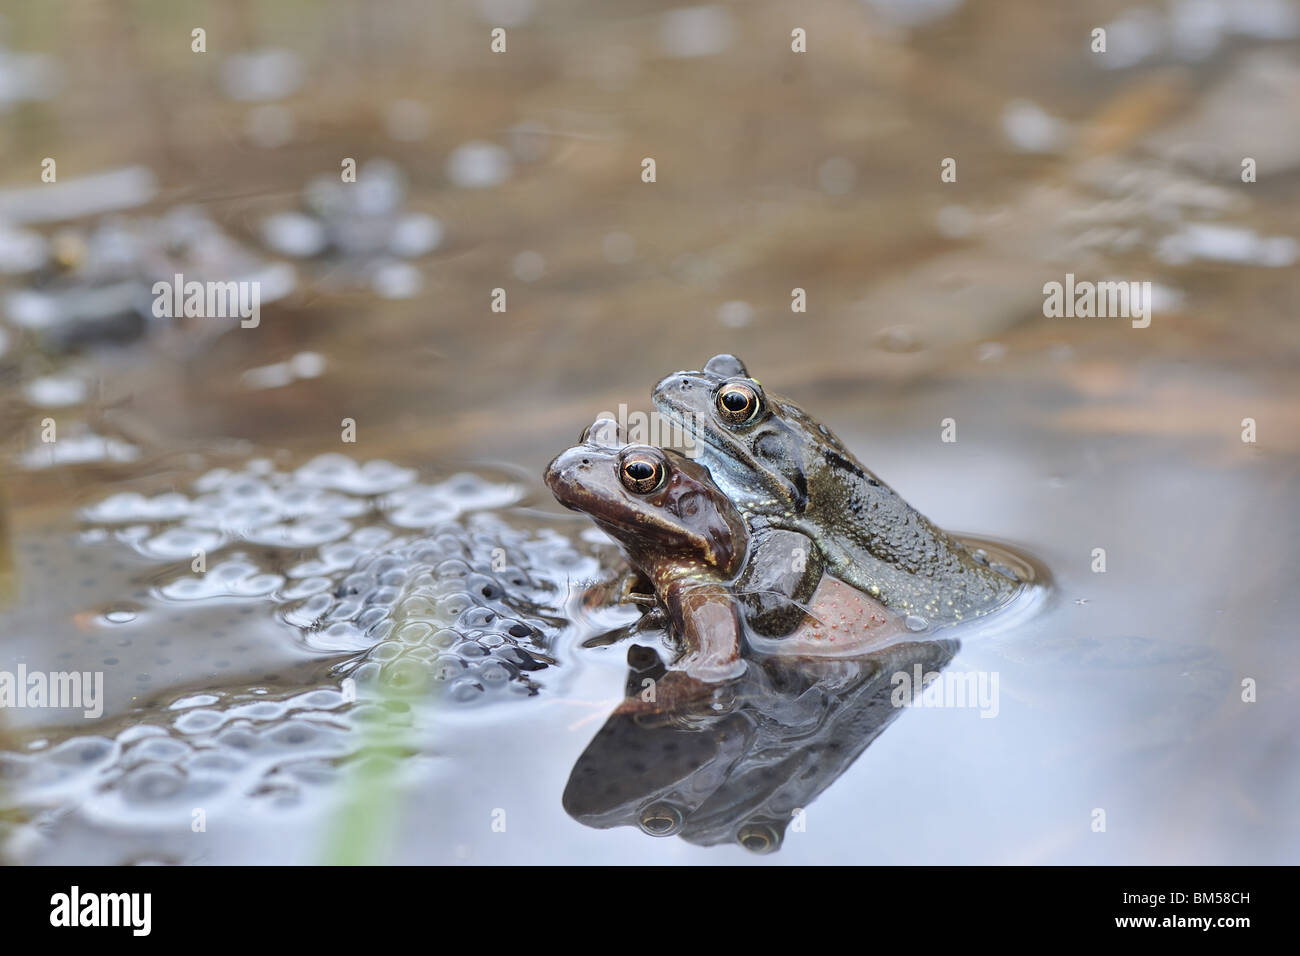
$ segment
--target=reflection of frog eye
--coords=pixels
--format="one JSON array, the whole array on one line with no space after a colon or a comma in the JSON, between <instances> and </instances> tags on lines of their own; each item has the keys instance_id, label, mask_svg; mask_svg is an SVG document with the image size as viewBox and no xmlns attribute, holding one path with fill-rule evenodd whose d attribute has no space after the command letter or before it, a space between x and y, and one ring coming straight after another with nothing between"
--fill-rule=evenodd
<instances>
[{"instance_id":1,"label":"reflection of frog eye","mask_svg":"<svg viewBox=\"0 0 1300 956\"><path fill-rule=\"evenodd\" d=\"M761 408L761 402L757 391L747 384L739 382L725 384L716 395L716 404L718 412L725 423L734 425L749 422L757 416Z\"/></svg>"},{"instance_id":2,"label":"reflection of frog eye","mask_svg":"<svg viewBox=\"0 0 1300 956\"><path fill-rule=\"evenodd\" d=\"M780 846L780 837L771 826L764 824L747 824L740 829L737 834L737 840L744 848L753 852L763 854L772 852Z\"/></svg>"},{"instance_id":3,"label":"reflection of frog eye","mask_svg":"<svg viewBox=\"0 0 1300 956\"><path fill-rule=\"evenodd\" d=\"M645 453L636 453L630 455L623 460L620 471L621 481L627 489L639 494L644 494L655 490L663 483L665 472L663 462Z\"/></svg>"},{"instance_id":4,"label":"reflection of frog eye","mask_svg":"<svg viewBox=\"0 0 1300 956\"><path fill-rule=\"evenodd\" d=\"M650 836L665 837L675 835L683 827L684 819L680 810L670 804L664 803L658 803L646 808L641 814L639 822L640 828Z\"/></svg>"}]
</instances>

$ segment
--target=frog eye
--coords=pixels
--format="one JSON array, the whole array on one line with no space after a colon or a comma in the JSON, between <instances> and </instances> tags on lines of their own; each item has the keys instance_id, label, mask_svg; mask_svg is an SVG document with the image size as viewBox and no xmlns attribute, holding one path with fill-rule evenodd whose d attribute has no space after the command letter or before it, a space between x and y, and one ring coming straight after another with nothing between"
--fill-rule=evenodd
<instances>
[{"instance_id":1,"label":"frog eye","mask_svg":"<svg viewBox=\"0 0 1300 956\"><path fill-rule=\"evenodd\" d=\"M756 418L761 409L761 401L758 392L751 386L742 382L732 382L722 386L716 395L716 405L719 415L725 423L733 425L744 424Z\"/></svg>"},{"instance_id":2,"label":"frog eye","mask_svg":"<svg viewBox=\"0 0 1300 956\"><path fill-rule=\"evenodd\" d=\"M623 484L627 489L635 493L644 494L654 491L663 483L666 473L662 460L643 452L637 452L628 455L623 461L620 468L620 477Z\"/></svg>"},{"instance_id":3,"label":"frog eye","mask_svg":"<svg viewBox=\"0 0 1300 956\"><path fill-rule=\"evenodd\" d=\"M752 852L763 854L772 852L779 848L781 838L771 826L764 824L748 824L740 829L737 834L737 842L746 849Z\"/></svg>"},{"instance_id":4,"label":"frog eye","mask_svg":"<svg viewBox=\"0 0 1300 956\"><path fill-rule=\"evenodd\" d=\"M642 831L652 836L663 837L672 836L679 832L684 824L684 819L680 810L668 803L655 803L643 810L640 816L639 825Z\"/></svg>"}]
</instances>

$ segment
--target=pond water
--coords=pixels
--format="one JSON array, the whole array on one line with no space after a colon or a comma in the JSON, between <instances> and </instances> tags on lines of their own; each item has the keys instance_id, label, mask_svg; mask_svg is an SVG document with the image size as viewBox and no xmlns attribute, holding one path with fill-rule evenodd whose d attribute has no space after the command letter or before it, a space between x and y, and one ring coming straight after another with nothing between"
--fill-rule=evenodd
<instances>
[{"instance_id":1,"label":"pond water","mask_svg":"<svg viewBox=\"0 0 1300 956\"><path fill-rule=\"evenodd\" d=\"M1300 661L1294 651L1300 479L1300 268L1300 3L1239 1L1199 21L1180 3L1047 11L1038 3L833 2L793 24L780 3L611 8L577 1L557 6L462 4L433 20L422 4L334 4L330 17L305 21L299 4L235 5L209 27L208 53L168 46L193 27L185 3L146 19L112 6L54 22L39 4L16 5L0 62L1 429L4 435L0 673L101 673L97 709L11 706L0 710L0 854L14 863L1290 863L1300 850ZM1008 609L850 665L759 670L735 709L658 727L612 719L654 631L605 646L595 639L638 615L609 597L619 552L589 521L555 506L540 479L544 465L602 411L648 409L653 382L725 350L833 429L859 459L937 523L1032 563L1039 580ZM142 290L177 273L261 282L259 320L157 316ZM1067 277L1151 283L1150 320L1044 316L1044 285ZM891 675L918 667L939 679L912 707L890 707ZM680 837L653 838L635 824L663 805L688 809ZM967 679L993 696L957 707L943 697ZM333 188L343 157L359 160L358 194ZM508 53L491 54L488 33L508 6ZM1088 50L1095 26L1109 27L1110 60ZM58 183L39 184L45 156L58 159ZM808 53L789 50L794 26L808 31ZM657 159L657 182L640 181L645 156ZM943 158L956 158L957 181L940 181Z\"/></svg>"}]
</instances>

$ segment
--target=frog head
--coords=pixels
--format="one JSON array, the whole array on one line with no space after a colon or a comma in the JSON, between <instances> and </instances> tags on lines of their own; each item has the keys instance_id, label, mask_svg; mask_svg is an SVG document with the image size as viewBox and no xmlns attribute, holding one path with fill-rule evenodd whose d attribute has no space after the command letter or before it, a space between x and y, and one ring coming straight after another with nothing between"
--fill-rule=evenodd
<instances>
[{"instance_id":1,"label":"frog head","mask_svg":"<svg viewBox=\"0 0 1300 956\"><path fill-rule=\"evenodd\" d=\"M708 466L716 481L742 509L763 514L785 512L792 516L803 514L810 506L810 484L829 457L853 460L830 432L807 416L798 406L765 390L735 355L716 355L700 371L680 371L663 378L653 390L653 402L660 412L685 428L698 444L700 460Z\"/></svg>"},{"instance_id":2,"label":"frog head","mask_svg":"<svg viewBox=\"0 0 1300 956\"><path fill-rule=\"evenodd\" d=\"M726 579L737 574L748 548L748 533L741 515L713 481L707 468L674 452L647 445L621 443L613 421L601 418L584 431L579 444L559 454L546 469L545 482L563 506L588 515L623 546L634 566L657 581L676 572L707 573Z\"/></svg>"}]
</instances>

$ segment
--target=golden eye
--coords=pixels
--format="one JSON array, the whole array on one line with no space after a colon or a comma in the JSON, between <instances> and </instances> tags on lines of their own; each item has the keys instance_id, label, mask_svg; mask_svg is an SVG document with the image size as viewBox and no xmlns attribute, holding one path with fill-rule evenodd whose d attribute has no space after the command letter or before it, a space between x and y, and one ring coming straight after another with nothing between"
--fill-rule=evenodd
<instances>
[{"instance_id":1,"label":"golden eye","mask_svg":"<svg viewBox=\"0 0 1300 956\"><path fill-rule=\"evenodd\" d=\"M780 838L772 827L762 824L750 824L741 828L737 835L737 841L746 849L756 853L763 854L771 852L777 849L780 843Z\"/></svg>"},{"instance_id":2,"label":"golden eye","mask_svg":"<svg viewBox=\"0 0 1300 956\"><path fill-rule=\"evenodd\" d=\"M665 476L664 465L661 461L645 453L633 453L623 460L620 471L621 481L627 489L638 494L645 494L655 490L662 484Z\"/></svg>"},{"instance_id":3,"label":"golden eye","mask_svg":"<svg viewBox=\"0 0 1300 956\"><path fill-rule=\"evenodd\" d=\"M725 423L734 425L748 422L755 418L760 410L761 403L757 390L743 382L725 384L718 392L716 402L718 413Z\"/></svg>"},{"instance_id":4,"label":"golden eye","mask_svg":"<svg viewBox=\"0 0 1300 956\"><path fill-rule=\"evenodd\" d=\"M665 837L675 835L682 828L684 821L682 814L676 807L666 803L658 803L646 808L641 814L639 822L640 828L650 836Z\"/></svg>"}]
</instances>

